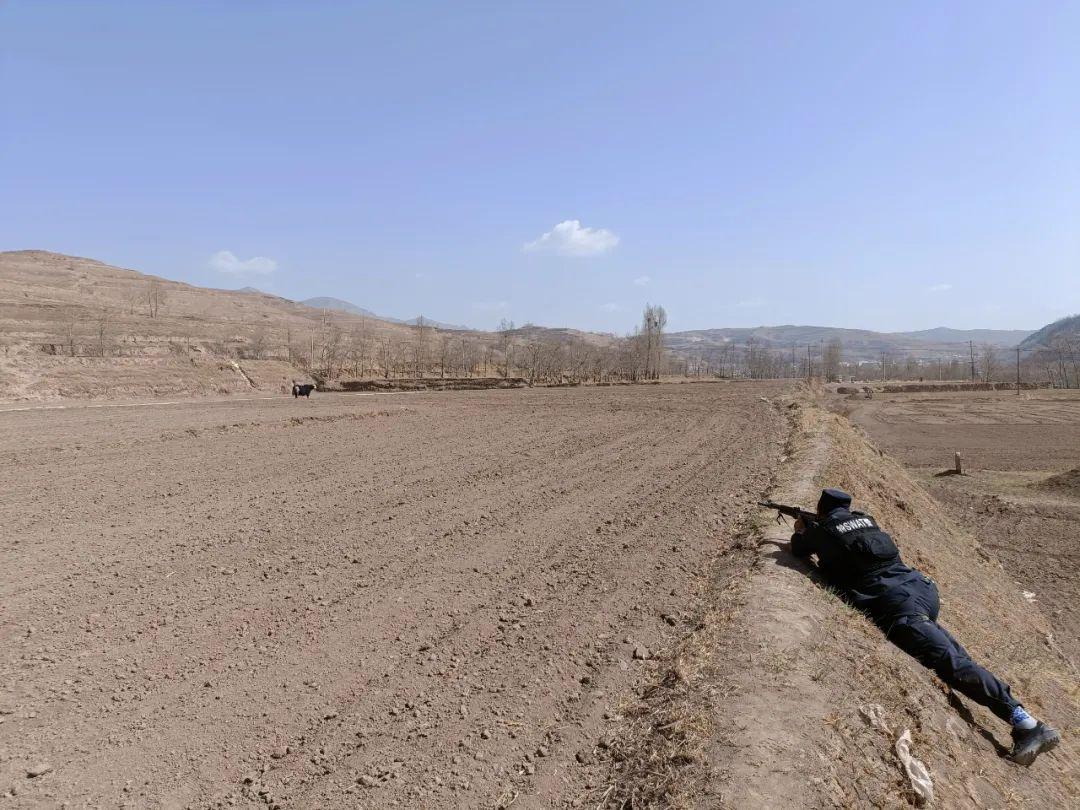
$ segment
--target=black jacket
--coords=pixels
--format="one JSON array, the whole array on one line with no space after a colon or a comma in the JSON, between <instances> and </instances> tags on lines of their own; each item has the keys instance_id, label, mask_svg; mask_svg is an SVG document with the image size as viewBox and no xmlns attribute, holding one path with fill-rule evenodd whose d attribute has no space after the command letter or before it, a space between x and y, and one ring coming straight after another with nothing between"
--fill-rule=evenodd
<instances>
[{"instance_id":1,"label":"black jacket","mask_svg":"<svg viewBox=\"0 0 1080 810\"><path fill-rule=\"evenodd\" d=\"M903 563L897 547L890 536L881 529L871 515L838 507L830 512L823 520L792 536L791 549L796 556L805 557L817 554L819 570L828 584L838 589L847 601L879 622L894 620L898 617L920 612L915 603L919 590L929 583L928 578Z\"/></svg>"}]
</instances>

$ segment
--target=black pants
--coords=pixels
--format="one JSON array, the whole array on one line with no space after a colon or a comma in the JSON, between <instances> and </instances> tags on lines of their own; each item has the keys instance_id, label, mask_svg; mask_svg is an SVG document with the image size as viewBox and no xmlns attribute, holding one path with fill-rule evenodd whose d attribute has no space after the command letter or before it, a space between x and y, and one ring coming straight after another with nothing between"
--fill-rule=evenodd
<instances>
[{"instance_id":1,"label":"black pants","mask_svg":"<svg viewBox=\"0 0 1080 810\"><path fill-rule=\"evenodd\" d=\"M1021 704L1011 695L1010 687L973 661L962 645L936 622L940 607L937 587L927 576L906 585L910 598L906 603L904 615L892 617L884 626L890 641L938 675L945 684L976 702L988 708L997 716L1008 722L1014 708Z\"/></svg>"}]
</instances>

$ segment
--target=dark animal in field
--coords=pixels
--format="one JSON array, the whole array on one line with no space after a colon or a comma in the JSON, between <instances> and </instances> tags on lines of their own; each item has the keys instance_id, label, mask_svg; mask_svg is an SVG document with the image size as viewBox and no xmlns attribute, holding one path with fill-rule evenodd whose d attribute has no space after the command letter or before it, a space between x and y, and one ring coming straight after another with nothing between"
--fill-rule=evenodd
<instances>
[{"instance_id":1,"label":"dark animal in field","mask_svg":"<svg viewBox=\"0 0 1080 810\"><path fill-rule=\"evenodd\" d=\"M317 389L315 384L305 384L301 385L293 383L292 391L294 398L301 396L309 398L312 391Z\"/></svg>"}]
</instances>

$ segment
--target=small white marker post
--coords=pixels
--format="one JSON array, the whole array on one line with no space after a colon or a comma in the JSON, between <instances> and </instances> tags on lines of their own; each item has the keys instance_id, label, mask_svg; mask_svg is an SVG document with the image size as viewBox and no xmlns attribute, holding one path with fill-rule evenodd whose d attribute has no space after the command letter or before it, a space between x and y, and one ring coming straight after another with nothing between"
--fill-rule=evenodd
<instances>
[{"instance_id":1,"label":"small white marker post","mask_svg":"<svg viewBox=\"0 0 1080 810\"><path fill-rule=\"evenodd\" d=\"M962 464L961 455L959 451L954 452L954 472L958 475L962 475Z\"/></svg>"}]
</instances>

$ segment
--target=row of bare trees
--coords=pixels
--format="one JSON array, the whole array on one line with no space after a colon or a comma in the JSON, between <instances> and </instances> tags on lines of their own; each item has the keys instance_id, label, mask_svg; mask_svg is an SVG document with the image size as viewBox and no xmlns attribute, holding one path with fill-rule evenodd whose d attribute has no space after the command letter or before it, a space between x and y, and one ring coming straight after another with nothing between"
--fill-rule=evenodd
<instances>
[{"instance_id":1,"label":"row of bare trees","mask_svg":"<svg viewBox=\"0 0 1080 810\"><path fill-rule=\"evenodd\" d=\"M751 337L745 344L728 343L722 346L685 353L675 361L676 372L691 377L715 377L731 379L769 379L811 377L823 377L831 381L839 380L850 368L844 361L842 344L838 340L801 347L793 346L783 349L768 346Z\"/></svg>"},{"instance_id":2,"label":"row of bare trees","mask_svg":"<svg viewBox=\"0 0 1080 810\"><path fill-rule=\"evenodd\" d=\"M572 332L547 330L503 320L494 334L437 329L421 315L409 329L389 331L363 319L340 319L325 311L319 324L302 334L289 326L275 337L266 327L258 327L244 346L236 348L238 357L250 359L284 359L324 379L376 377L397 378L502 376L527 379L530 383L566 383L655 380L669 371L663 338L668 316L662 306L647 305L640 326L626 338L586 336Z\"/></svg>"},{"instance_id":3,"label":"row of bare trees","mask_svg":"<svg viewBox=\"0 0 1080 810\"><path fill-rule=\"evenodd\" d=\"M966 353L941 354L935 357L883 352L878 360L845 360L843 344L838 340L784 349L763 346L759 341L751 339L742 345L730 344L684 355L676 360L677 372L688 376L756 379L812 377L834 382L847 378L862 380L929 380L956 381L967 380L986 383L1015 381L1017 372L1016 363L1010 355L1015 351L988 343L980 345L970 344ZM1059 387L1080 386L1080 338L1060 339L1050 348L1033 354L1022 352L1019 367L1021 382L1047 381Z\"/></svg>"},{"instance_id":4,"label":"row of bare trees","mask_svg":"<svg viewBox=\"0 0 1080 810\"><path fill-rule=\"evenodd\" d=\"M1080 334L1055 336L1048 347L1033 352L1028 362L1035 377L1044 379L1054 387L1067 388L1080 388Z\"/></svg>"},{"instance_id":5,"label":"row of bare trees","mask_svg":"<svg viewBox=\"0 0 1080 810\"><path fill-rule=\"evenodd\" d=\"M150 318L157 318L163 306L167 303L168 297L167 291L158 279L150 278L143 284L138 285L130 289L125 299L125 307L128 315L133 315L144 311Z\"/></svg>"},{"instance_id":6,"label":"row of bare trees","mask_svg":"<svg viewBox=\"0 0 1080 810\"><path fill-rule=\"evenodd\" d=\"M83 322L74 308L64 314L60 327L59 341L46 344L48 353L66 355L72 357L84 356L107 357L117 353L117 335L115 326L109 315L105 313L99 314L87 323Z\"/></svg>"},{"instance_id":7,"label":"row of bare trees","mask_svg":"<svg viewBox=\"0 0 1080 810\"><path fill-rule=\"evenodd\" d=\"M106 357L118 353L123 340L119 333L118 319L113 313L99 311L87 319L83 317L80 309L72 307L63 313L57 341L44 344L48 352L70 356L87 356ZM124 308L129 316L144 312L149 318L157 318L168 299L167 291L159 279L150 278L144 283L131 288L124 299Z\"/></svg>"}]
</instances>

